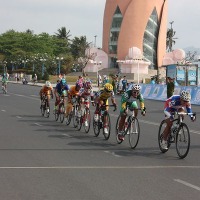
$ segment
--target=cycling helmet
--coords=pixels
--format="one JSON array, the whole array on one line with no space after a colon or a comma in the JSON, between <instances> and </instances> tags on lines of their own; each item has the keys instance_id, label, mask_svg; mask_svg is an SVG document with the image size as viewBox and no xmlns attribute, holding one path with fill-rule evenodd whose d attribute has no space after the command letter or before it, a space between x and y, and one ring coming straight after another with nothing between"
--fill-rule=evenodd
<instances>
[{"instance_id":1,"label":"cycling helmet","mask_svg":"<svg viewBox=\"0 0 200 200\"><path fill-rule=\"evenodd\" d=\"M185 101L189 101L188 102L191 100L191 96L189 92L183 90L180 95L181 100Z\"/></svg>"},{"instance_id":2,"label":"cycling helmet","mask_svg":"<svg viewBox=\"0 0 200 200\"><path fill-rule=\"evenodd\" d=\"M138 92L141 88L141 86L139 84L135 84L134 86L133 84L132 90L137 90Z\"/></svg>"},{"instance_id":3,"label":"cycling helmet","mask_svg":"<svg viewBox=\"0 0 200 200\"><path fill-rule=\"evenodd\" d=\"M60 82L62 86L65 86L67 84L65 79L63 77Z\"/></svg>"},{"instance_id":4,"label":"cycling helmet","mask_svg":"<svg viewBox=\"0 0 200 200\"><path fill-rule=\"evenodd\" d=\"M110 83L106 83L104 86L104 90L108 92L109 92L113 91L113 87Z\"/></svg>"},{"instance_id":5,"label":"cycling helmet","mask_svg":"<svg viewBox=\"0 0 200 200\"><path fill-rule=\"evenodd\" d=\"M51 83L49 81L45 81L47 82L45 83L46 87L51 87Z\"/></svg>"}]
</instances>

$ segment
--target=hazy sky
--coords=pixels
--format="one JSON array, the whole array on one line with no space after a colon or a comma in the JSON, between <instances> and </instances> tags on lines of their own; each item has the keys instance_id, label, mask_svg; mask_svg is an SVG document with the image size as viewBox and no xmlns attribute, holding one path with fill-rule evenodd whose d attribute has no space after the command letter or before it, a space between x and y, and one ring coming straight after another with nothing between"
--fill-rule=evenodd
<instances>
[{"instance_id":1,"label":"hazy sky","mask_svg":"<svg viewBox=\"0 0 200 200\"><path fill-rule=\"evenodd\" d=\"M101 47L102 41L102 30L104 9L106 0L0 0L0 35L8 30L13 29L16 31L25 31L30 28L32 30L37 34L44 32L48 32L52 36L59 28L64 27L71 32L72 37L85 35L89 42L94 42L95 35L97 35L96 40L97 47ZM174 21L173 27L176 32L176 48L185 48L191 46L200 48L200 29L199 25L200 17L200 0L168 0L169 6L168 22ZM170 27L169 22L167 27Z\"/></svg>"}]
</instances>

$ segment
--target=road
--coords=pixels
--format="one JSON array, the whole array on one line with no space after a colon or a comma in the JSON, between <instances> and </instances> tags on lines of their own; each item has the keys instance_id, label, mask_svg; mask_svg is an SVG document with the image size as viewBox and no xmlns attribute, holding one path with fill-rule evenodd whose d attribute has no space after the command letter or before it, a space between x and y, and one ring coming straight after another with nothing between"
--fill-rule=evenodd
<instances>
[{"instance_id":1,"label":"road","mask_svg":"<svg viewBox=\"0 0 200 200\"><path fill-rule=\"evenodd\" d=\"M0 124L1 128L0 135L0 199L5 200L67 200L130 200L134 199L139 200L173 200L178 199L185 200L192 199L196 200L200 199L200 162L199 155L200 143L199 106L193 106L193 111L197 111L197 121L193 124L187 117L185 120L189 127L191 132L191 147L188 155L184 160L178 159L174 145L167 153L162 154L158 148L157 139L157 134L160 121L163 119L163 102L158 101L146 100L147 114L144 118L139 114L139 118L141 129L141 135L138 146L135 150L131 150L126 139L121 145L116 143L114 131L116 121L119 111L116 112L110 111L112 118L112 130L111 138L107 141L105 141L101 132L99 137L95 137L91 128L89 133L85 134L83 130L77 132L71 125L67 126L59 122L55 122L52 112L49 119L41 116L39 106L40 102L38 96L40 88L36 86L13 84L9 84L8 94L0 94ZM51 107L53 107L53 101L51 101ZM94 113L94 107L90 108ZM119 103L119 96L116 101Z\"/></svg>"}]
</instances>

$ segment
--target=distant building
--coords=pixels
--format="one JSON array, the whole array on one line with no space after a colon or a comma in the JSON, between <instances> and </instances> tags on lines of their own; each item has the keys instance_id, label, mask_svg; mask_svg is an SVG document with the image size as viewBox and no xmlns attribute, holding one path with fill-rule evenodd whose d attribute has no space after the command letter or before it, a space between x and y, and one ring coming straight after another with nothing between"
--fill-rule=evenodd
<instances>
[{"instance_id":1,"label":"distant building","mask_svg":"<svg viewBox=\"0 0 200 200\"><path fill-rule=\"evenodd\" d=\"M155 69L162 66L162 60L165 54L166 50L166 42L167 22L167 18L168 0L106 0L103 23L103 39L102 50L108 54L108 66L113 67L117 67L117 60L125 60L129 53L129 48L136 47L140 49L144 57L144 60L151 63L149 67L151 69Z\"/></svg>"}]
</instances>

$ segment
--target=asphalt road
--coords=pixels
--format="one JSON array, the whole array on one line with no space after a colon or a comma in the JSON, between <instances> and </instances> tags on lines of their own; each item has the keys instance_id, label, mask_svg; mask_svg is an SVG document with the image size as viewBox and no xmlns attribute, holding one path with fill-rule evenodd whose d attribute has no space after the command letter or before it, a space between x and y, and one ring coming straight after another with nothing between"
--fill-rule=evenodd
<instances>
[{"instance_id":1,"label":"asphalt road","mask_svg":"<svg viewBox=\"0 0 200 200\"><path fill-rule=\"evenodd\" d=\"M89 133L85 134L83 130L77 132L71 125L67 126L59 122L55 122L52 112L49 119L41 116L39 106L40 102L38 96L40 88L36 86L13 84L8 84L8 95L0 94L0 166L0 199L5 200L84 200L168 200L173 200L178 199L185 200L192 199L196 200L200 199L200 161L199 157L200 147L200 129L199 120L200 106L193 106L193 111L197 111L197 121L193 124L187 117L185 120L190 129L191 135L191 147L188 156L183 160L179 159L176 153L175 146L171 146L170 150L164 154L159 151L157 140L157 134L160 121L163 119L163 102L158 101L146 100L147 114L144 118L139 114L139 118L141 129L141 135L138 146L135 150L131 150L126 139L122 144L117 144L115 139L114 130L116 121L119 111L114 112L110 111L112 118L112 133L111 138L107 141L105 141L101 132L99 137L94 137L92 126ZM53 107L53 101L51 101L51 107ZM90 111L94 112L93 106ZM119 96L117 100L119 103Z\"/></svg>"}]
</instances>

